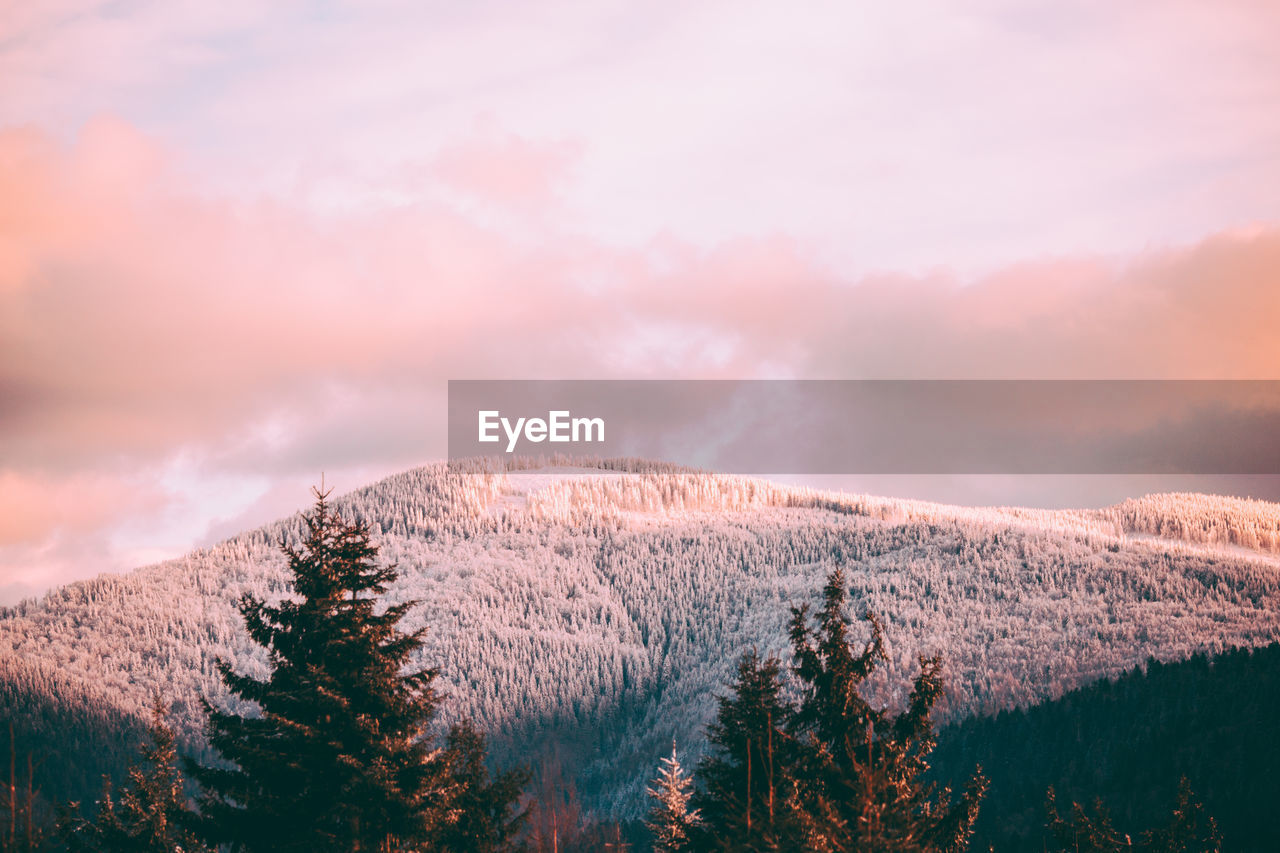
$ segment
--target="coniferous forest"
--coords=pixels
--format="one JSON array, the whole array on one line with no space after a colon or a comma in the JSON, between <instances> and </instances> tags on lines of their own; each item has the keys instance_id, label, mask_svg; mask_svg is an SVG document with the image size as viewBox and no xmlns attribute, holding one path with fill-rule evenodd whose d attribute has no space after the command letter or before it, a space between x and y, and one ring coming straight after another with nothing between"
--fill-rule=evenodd
<instances>
[{"instance_id":1,"label":"coniferous forest","mask_svg":"<svg viewBox=\"0 0 1280 853\"><path fill-rule=\"evenodd\" d=\"M1153 661L1114 680L1104 679L1050 702L989 717L971 718L941 731L933 769L937 779L957 778L972 761L981 763L992 784L975 827L975 849L1039 849L1045 825L1045 790L1052 785L1060 803L1074 801L1090 808L1100 798L1117 828L1137 838L1141 831L1168 823L1183 778L1220 828L1225 850L1280 850L1280 833L1267 805L1280 799L1280 730L1275 709L1280 706L1280 644L1257 649L1238 649L1216 656L1198 655L1175 664Z\"/></svg>"},{"instance_id":2,"label":"coniferous forest","mask_svg":"<svg viewBox=\"0 0 1280 853\"><path fill-rule=\"evenodd\" d=\"M1165 496L1094 511L973 510L825 494L747 480L613 463L613 471L460 473L426 468L337 500L322 492L308 513L178 562L70 587L5 612L2 696L10 758L0 838L4 850L971 850L1268 850L1278 841L1265 816L1277 792L1269 777L1280 749L1271 722L1279 662L1272 536L1279 516L1271 504Z\"/></svg>"}]
</instances>

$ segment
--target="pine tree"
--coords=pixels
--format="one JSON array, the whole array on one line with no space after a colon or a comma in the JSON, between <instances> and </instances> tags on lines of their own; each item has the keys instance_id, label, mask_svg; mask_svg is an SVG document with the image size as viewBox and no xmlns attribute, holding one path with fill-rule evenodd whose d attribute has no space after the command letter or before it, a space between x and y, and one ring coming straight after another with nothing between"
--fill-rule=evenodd
<instances>
[{"instance_id":1,"label":"pine tree","mask_svg":"<svg viewBox=\"0 0 1280 853\"><path fill-rule=\"evenodd\" d=\"M1188 779L1184 775L1180 780L1173 813L1169 825L1163 829L1149 831L1144 834L1144 840L1149 850L1161 850L1170 853L1220 853L1222 841L1215 818L1207 814L1203 804L1196 800Z\"/></svg>"},{"instance_id":2,"label":"pine tree","mask_svg":"<svg viewBox=\"0 0 1280 853\"><path fill-rule=\"evenodd\" d=\"M659 773L648 789L649 796L655 801L645 825L653 835L653 850L657 853L679 853L688 849L692 829L700 820L699 810L690 808L690 801L693 795L693 782L691 777L684 772L678 760L674 741L671 756L661 759Z\"/></svg>"},{"instance_id":3,"label":"pine tree","mask_svg":"<svg viewBox=\"0 0 1280 853\"><path fill-rule=\"evenodd\" d=\"M987 782L979 770L971 780L965 793L954 801L949 788L938 790L924 779L934 742L930 712L943 691L940 660L921 657L921 669L905 710L896 716L867 702L860 693L864 681L885 657L880 622L869 614L870 638L858 648L849 635L844 575L839 570L830 576L813 626L806 606L792 610L791 635L800 702L785 700L779 662L750 653L742 659L732 694L721 699L718 716L707 732L715 751L698 769L703 791L695 797L705 823L694 835L699 850L909 851L913 853L949 853L966 849Z\"/></svg>"},{"instance_id":4,"label":"pine tree","mask_svg":"<svg viewBox=\"0 0 1280 853\"><path fill-rule=\"evenodd\" d=\"M79 817L77 804L71 804L60 822L60 836L70 851L104 851L108 853L192 853L206 849L193 832L194 815L189 806L178 764L175 733L166 722L167 707L157 695L153 701L149 740L141 749L141 761L130 766L128 773L129 784L116 801L108 781L97 814L92 821Z\"/></svg>"},{"instance_id":5,"label":"pine tree","mask_svg":"<svg viewBox=\"0 0 1280 853\"><path fill-rule=\"evenodd\" d=\"M298 851L332 850L353 851L409 849L430 841L459 817L453 802L463 791L451 773L458 765L447 748L434 747L428 733L438 707L434 668L405 672L410 656L421 647L423 630L403 634L397 625L416 601L378 609L378 598L398 576L394 566L379 567L366 525L346 523L329 509L327 492L317 490L314 510L304 517L307 535L301 547L281 546L288 558L294 596L273 605L246 595L239 606L252 640L267 649L272 672L264 682L235 672L223 661L220 674L230 692L255 706L256 712L243 715L206 704L210 744L233 766L194 768L205 794L200 802L210 839L243 850Z\"/></svg>"},{"instance_id":6,"label":"pine tree","mask_svg":"<svg viewBox=\"0 0 1280 853\"><path fill-rule=\"evenodd\" d=\"M1048 829L1055 844L1050 850L1079 853L1128 853L1135 850L1131 836L1117 831L1105 806L1100 798L1095 800L1091 814L1079 802L1072 802L1070 818L1063 817L1057 809L1055 789L1050 787L1047 794Z\"/></svg>"},{"instance_id":7,"label":"pine tree","mask_svg":"<svg viewBox=\"0 0 1280 853\"><path fill-rule=\"evenodd\" d=\"M795 661L794 671L803 688L802 700L787 726L798 756L795 778L799 781L797 812L810 851L958 851L966 849L987 783L980 770L971 778L966 792L953 803L950 789L937 790L925 780L929 754L935 745L930 712L944 691L940 659L920 657L921 672L916 680L905 711L895 716L870 704L859 692L865 680L885 657L881 624L869 613L870 638L858 648L849 635L844 572L838 570L831 574L823 591L823 604L811 626L807 605L793 609L790 631Z\"/></svg>"},{"instance_id":8,"label":"pine tree","mask_svg":"<svg viewBox=\"0 0 1280 853\"><path fill-rule=\"evenodd\" d=\"M532 853L564 853L589 845L588 828L573 778L565 773L563 762L555 749L552 754L544 758L535 776L532 794L526 810L527 817L525 839L526 849Z\"/></svg>"},{"instance_id":9,"label":"pine tree","mask_svg":"<svg viewBox=\"0 0 1280 853\"><path fill-rule=\"evenodd\" d=\"M794 818L793 801L796 783L792 773L795 757L785 730L793 711L782 695L781 664L776 658L761 659L754 649L742 657L731 695L720 698L717 718L708 728L708 739L714 751L700 764L697 774L703 789L693 798L703 820L693 833L696 849L750 851L803 849Z\"/></svg>"},{"instance_id":10,"label":"pine tree","mask_svg":"<svg viewBox=\"0 0 1280 853\"><path fill-rule=\"evenodd\" d=\"M450 786L449 807L441 828L435 835L435 849L442 853L495 853L511 848L527 817L525 812L514 812L514 805L529 777L526 771L509 771L492 778L486 765L485 735L466 721L451 727L446 740L447 774Z\"/></svg>"},{"instance_id":11,"label":"pine tree","mask_svg":"<svg viewBox=\"0 0 1280 853\"><path fill-rule=\"evenodd\" d=\"M1174 808L1169 824L1161 829L1149 830L1141 834L1136 844L1131 835L1117 831L1101 798L1095 801L1091 813L1077 802L1072 803L1069 817L1065 817L1058 812L1055 790L1050 786L1047 796L1048 830L1053 842L1045 849L1069 853L1221 853L1222 842L1215 819L1207 814L1202 804L1195 799L1188 779L1184 776L1180 781Z\"/></svg>"},{"instance_id":12,"label":"pine tree","mask_svg":"<svg viewBox=\"0 0 1280 853\"><path fill-rule=\"evenodd\" d=\"M8 721L8 777L7 784L0 786L0 812L3 816L3 823L0 827L0 851L30 851L42 849L46 841L43 824L37 818L37 802L39 792L34 783L36 764L30 751L25 754L25 781L19 771L18 751L13 720Z\"/></svg>"}]
</instances>

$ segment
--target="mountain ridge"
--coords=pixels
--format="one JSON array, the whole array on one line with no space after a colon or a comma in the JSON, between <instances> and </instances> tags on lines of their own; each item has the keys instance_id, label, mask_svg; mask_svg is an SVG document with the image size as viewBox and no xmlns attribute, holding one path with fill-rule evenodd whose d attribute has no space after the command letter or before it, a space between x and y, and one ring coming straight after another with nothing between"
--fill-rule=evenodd
<instances>
[{"instance_id":1,"label":"mountain ridge","mask_svg":"<svg viewBox=\"0 0 1280 853\"><path fill-rule=\"evenodd\" d=\"M464 473L439 465L412 469L335 499L339 512L370 525L385 561L399 563L402 579L387 592L386 603L422 598L407 626L430 625L423 662L440 667L450 697L446 717L466 713L492 732L500 759L532 761L552 752L570 764L585 802L599 813L633 817L643 805L643 783L673 736L695 758L702 749L701 732L737 656L748 647L784 654L788 606L814 600L827 571L840 564L849 572L854 598L886 619L891 661L871 687L887 702L901 702L919 651L942 653L952 688L939 710L944 719L1029 705L1153 659L1170 660L1280 640L1280 583L1275 554L1280 505L1198 495L1150 496L1099 510L972 508L817 491L744 478L666 469L647 471L633 460L617 468ZM241 672L263 675L267 660L246 639L232 604L243 592L271 598L286 594L279 539L298 536L300 519L296 514L163 564L71 584L4 611L0 621L0 658L88 684L123 713L136 712L153 689L164 689L190 749L200 753L198 695L225 701L213 663L228 657Z\"/></svg>"}]
</instances>

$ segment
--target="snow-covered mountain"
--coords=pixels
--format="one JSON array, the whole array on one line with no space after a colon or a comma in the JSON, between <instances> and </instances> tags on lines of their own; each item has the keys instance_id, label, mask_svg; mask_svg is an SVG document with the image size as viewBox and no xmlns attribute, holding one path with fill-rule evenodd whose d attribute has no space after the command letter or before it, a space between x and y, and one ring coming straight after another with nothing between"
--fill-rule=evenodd
<instances>
[{"instance_id":1,"label":"snow-covered mountain","mask_svg":"<svg viewBox=\"0 0 1280 853\"><path fill-rule=\"evenodd\" d=\"M702 748L702 732L737 657L747 648L784 652L788 606L814 600L829 570L844 565L857 601L885 618L891 663L873 686L886 702L902 701L919 652L943 654L951 687L940 713L950 716L1029 704L1142 663L1280 639L1280 505L1199 495L1156 495L1100 510L977 509L804 490L758 480L633 466L631 471L553 468L505 473L461 473L433 465L389 478L334 502L341 515L370 523L384 560L397 562L402 573L388 600L420 599L406 626L430 625L423 662L440 667L452 713L469 715L491 732L499 760L533 763L554 751L576 777L579 794L600 813L631 816L643 805L643 784L674 737L692 761ZM266 658L245 637L234 602L245 592L272 598L285 592L280 539L300 535L296 516L167 563L72 584L0 615L0 710L19 718L70 693L115 712L139 712L153 690L165 695L198 750L199 696L224 697L213 662L223 656L247 673L264 674Z\"/></svg>"}]
</instances>

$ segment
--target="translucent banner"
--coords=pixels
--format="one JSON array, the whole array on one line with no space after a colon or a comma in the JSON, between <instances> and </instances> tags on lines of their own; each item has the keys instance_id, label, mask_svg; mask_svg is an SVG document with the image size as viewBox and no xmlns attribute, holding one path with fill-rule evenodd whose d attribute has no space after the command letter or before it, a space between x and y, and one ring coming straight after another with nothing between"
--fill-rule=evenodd
<instances>
[{"instance_id":1,"label":"translucent banner","mask_svg":"<svg viewBox=\"0 0 1280 853\"><path fill-rule=\"evenodd\" d=\"M453 461L480 458L509 461L553 456L634 457L738 474L1280 474L1280 381L858 380L466 380L449 382L449 458Z\"/></svg>"}]
</instances>

